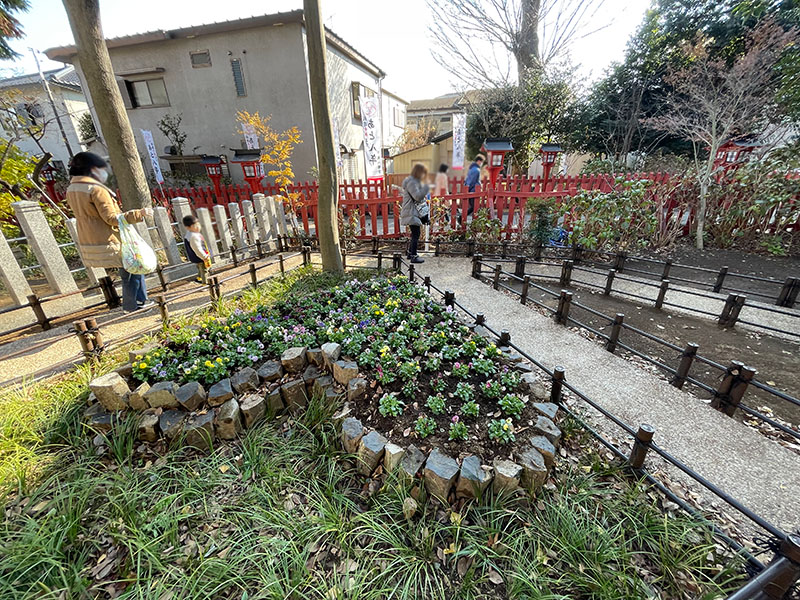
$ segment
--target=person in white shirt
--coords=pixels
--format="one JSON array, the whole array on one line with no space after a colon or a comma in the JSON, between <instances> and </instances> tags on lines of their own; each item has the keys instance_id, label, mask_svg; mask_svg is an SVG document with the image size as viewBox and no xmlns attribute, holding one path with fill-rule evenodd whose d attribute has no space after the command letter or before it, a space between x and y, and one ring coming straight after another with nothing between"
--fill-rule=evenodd
<instances>
[{"instance_id":1,"label":"person in white shirt","mask_svg":"<svg viewBox=\"0 0 800 600\"><path fill-rule=\"evenodd\" d=\"M200 284L207 284L207 271L211 265L211 257L205 240L201 232L198 219L193 215L188 215L183 218L183 224L186 229L186 235L184 239L184 247L188 260L198 266L198 276L195 281Z\"/></svg>"}]
</instances>

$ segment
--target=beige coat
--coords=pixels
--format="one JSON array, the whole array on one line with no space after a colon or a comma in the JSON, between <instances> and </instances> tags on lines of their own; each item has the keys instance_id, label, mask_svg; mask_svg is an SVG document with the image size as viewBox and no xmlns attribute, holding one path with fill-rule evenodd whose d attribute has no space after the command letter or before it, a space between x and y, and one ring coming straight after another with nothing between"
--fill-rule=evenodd
<instances>
[{"instance_id":1,"label":"beige coat","mask_svg":"<svg viewBox=\"0 0 800 600\"><path fill-rule=\"evenodd\" d=\"M92 267L113 268L122 266L119 232L117 218L121 211L117 204L115 195L111 190L90 176L76 176L72 178L66 194L66 199L76 219L78 241L85 266ZM144 214L143 210L134 209L124 213L128 224L143 221Z\"/></svg>"}]
</instances>

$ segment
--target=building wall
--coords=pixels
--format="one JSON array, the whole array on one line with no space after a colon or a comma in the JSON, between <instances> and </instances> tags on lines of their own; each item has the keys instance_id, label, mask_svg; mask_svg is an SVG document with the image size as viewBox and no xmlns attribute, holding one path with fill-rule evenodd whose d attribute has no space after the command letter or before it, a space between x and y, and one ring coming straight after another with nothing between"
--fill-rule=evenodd
<instances>
[{"instance_id":1,"label":"building wall","mask_svg":"<svg viewBox=\"0 0 800 600\"><path fill-rule=\"evenodd\" d=\"M453 137L451 136L442 141L400 154L393 157L395 174L408 174L415 163L423 163L431 173L437 172L440 164L448 164L448 177L466 176L466 170L470 162L466 156L462 170L453 169Z\"/></svg>"},{"instance_id":2,"label":"building wall","mask_svg":"<svg viewBox=\"0 0 800 600\"><path fill-rule=\"evenodd\" d=\"M406 112L407 105L403 102L389 94L383 92L382 99L383 139L383 146L390 149L394 146L402 135L405 128L407 115Z\"/></svg>"},{"instance_id":3,"label":"building wall","mask_svg":"<svg viewBox=\"0 0 800 600\"><path fill-rule=\"evenodd\" d=\"M408 111L407 118L408 125L418 128L423 121L433 124L435 126L437 135L450 131L453 127L452 119L454 114L459 111L451 108L446 109L425 111Z\"/></svg>"},{"instance_id":4,"label":"building wall","mask_svg":"<svg viewBox=\"0 0 800 600\"><path fill-rule=\"evenodd\" d=\"M234 153L229 149L245 147L236 117L238 111L259 112L262 117L271 116L270 126L279 132L297 125L301 130L303 143L296 147L293 160L296 179L305 180L316 159L303 39L300 24L292 23L278 26L199 36L192 39L175 39L109 49L115 73L160 68L164 71L124 76L128 80L163 79L169 102L168 106L131 108L128 114L141 157L147 155L139 129L146 129L152 132L157 151L161 154L170 143L157 127L157 122L166 115L182 115L182 129L187 133L184 154L226 154L230 160ZM230 59L241 59L247 96L237 96ZM189 53L208 50L212 66L193 68ZM232 164L230 171L234 182L244 182L239 165ZM77 57L75 63L84 86L88 91ZM168 162L161 160L161 169L168 172ZM149 174L149 161L143 161Z\"/></svg>"}]
</instances>

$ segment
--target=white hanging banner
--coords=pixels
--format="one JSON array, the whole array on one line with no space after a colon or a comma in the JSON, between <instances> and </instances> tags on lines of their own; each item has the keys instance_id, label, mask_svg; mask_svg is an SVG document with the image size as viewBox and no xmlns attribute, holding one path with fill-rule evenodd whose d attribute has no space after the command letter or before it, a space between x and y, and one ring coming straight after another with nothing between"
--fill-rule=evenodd
<instances>
[{"instance_id":1,"label":"white hanging banner","mask_svg":"<svg viewBox=\"0 0 800 600\"><path fill-rule=\"evenodd\" d=\"M466 119L466 113L457 113L453 115L453 163L451 168L455 170L463 169L465 158Z\"/></svg>"},{"instance_id":2,"label":"white hanging banner","mask_svg":"<svg viewBox=\"0 0 800 600\"><path fill-rule=\"evenodd\" d=\"M242 130L244 134L245 144L247 149L256 149L260 147L259 144L258 136L253 125L248 123L242 124Z\"/></svg>"},{"instance_id":3,"label":"white hanging banner","mask_svg":"<svg viewBox=\"0 0 800 600\"><path fill-rule=\"evenodd\" d=\"M158 184L163 184L164 180L151 131L142 129L140 130L150 158L153 172Z\"/></svg>"},{"instance_id":4,"label":"white hanging banner","mask_svg":"<svg viewBox=\"0 0 800 600\"><path fill-rule=\"evenodd\" d=\"M341 168L343 166L343 162L341 154L341 147L338 127L335 119L332 119L333 139L334 143L334 147L337 167Z\"/></svg>"},{"instance_id":5,"label":"white hanging banner","mask_svg":"<svg viewBox=\"0 0 800 600\"><path fill-rule=\"evenodd\" d=\"M364 138L364 152L367 180L383 180L382 143L381 137L380 108L379 99L375 96L369 97L360 94L359 100Z\"/></svg>"}]
</instances>

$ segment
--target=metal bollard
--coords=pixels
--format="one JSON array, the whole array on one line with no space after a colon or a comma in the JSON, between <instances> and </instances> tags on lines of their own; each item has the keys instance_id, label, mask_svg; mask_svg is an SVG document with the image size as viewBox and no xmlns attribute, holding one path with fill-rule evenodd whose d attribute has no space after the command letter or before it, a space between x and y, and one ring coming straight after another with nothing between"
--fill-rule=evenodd
<instances>
[{"instance_id":1,"label":"metal bollard","mask_svg":"<svg viewBox=\"0 0 800 600\"><path fill-rule=\"evenodd\" d=\"M530 280L530 276L525 275L523 278L522 290L521 291L520 300L521 304L526 305L527 297L529 293Z\"/></svg>"},{"instance_id":2,"label":"metal bollard","mask_svg":"<svg viewBox=\"0 0 800 600\"><path fill-rule=\"evenodd\" d=\"M659 310L662 309L667 291L669 286L669 280L664 279L666 280L662 280L657 298L655 302L655 308Z\"/></svg>"},{"instance_id":3,"label":"metal bollard","mask_svg":"<svg viewBox=\"0 0 800 600\"><path fill-rule=\"evenodd\" d=\"M655 430L650 424L641 424L636 434L633 446L630 453L628 461L631 467L637 471L642 469L651 442L654 435Z\"/></svg>"},{"instance_id":4,"label":"metal bollard","mask_svg":"<svg viewBox=\"0 0 800 600\"><path fill-rule=\"evenodd\" d=\"M555 366L553 372L550 396L550 403L561 404L563 383L565 379L565 369L561 366Z\"/></svg>"},{"instance_id":5,"label":"metal bollard","mask_svg":"<svg viewBox=\"0 0 800 600\"><path fill-rule=\"evenodd\" d=\"M493 289L498 290L499 288L499 281L502 268L502 264L497 264L495 267L493 277Z\"/></svg>"},{"instance_id":6,"label":"metal bollard","mask_svg":"<svg viewBox=\"0 0 800 600\"><path fill-rule=\"evenodd\" d=\"M569 318L569 313L573 294L566 290L561 290L561 296L560 294L557 310L554 316L556 323L567 325Z\"/></svg>"},{"instance_id":7,"label":"metal bollard","mask_svg":"<svg viewBox=\"0 0 800 600\"><path fill-rule=\"evenodd\" d=\"M613 283L616 273L615 269L610 269L608 273L604 291L604 295L608 296L611 294L612 290Z\"/></svg>"},{"instance_id":8,"label":"metal bollard","mask_svg":"<svg viewBox=\"0 0 800 600\"><path fill-rule=\"evenodd\" d=\"M606 350L612 353L614 353L619 340L624 319L624 313L617 313L614 318L609 339L606 345Z\"/></svg>"},{"instance_id":9,"label":"metal bollard","mask_svg":"<svg viewBox=\"0 0 800 600\"><path fill-rule=\"evenodd\" d=\"M515 272L515 276L516 276L521 278L525 276L526 257L524 255L520 255L516 257Z\"/></svg>"},{"instance_id":10,"label":"metal bollard","mask_svg":"<svg viewBox=\"0 0 800 600\"><path fill-rule=\"evenodd\" d=\"M677 372L670 382L675 387L681 390L688 377L689 372L697 353L699 346L697 343L689 342L683 352Z\"/></svg>"},{"instance_id":11,"label":"metal bollard","mask_svg":"<svg viewBox=\"0 0 800 600\"><path fill-rule=\"evenodd\" d=\"M454 292L449 290L445 290L444 295L444 300L445 306L447 306L454 307L455 298L455 294Z\"/></svg>"},{"instance_id":12,"label":"metal bollard","mask_svg":"<svg viewBox=\"0 0 800 600\"><path fill-rule=\"evenodd\" d=\"M509 331L505 329L501 331L498 342L498 346L502 348L505 347L509 347L511 342L511 336Z\"/></svg>"},{"instance_id":13,"label":"metal bollard","mask_svg":"<svg viewBox=\"0 0 800 600\"><path fill-rule=\"evenodd\" d=\"M37 322L42 328L43 332L51 329L50 320L45 314L43 306L36 294L32 294L26 297L29 304L36 318Z\"/></svg>"},{"instance_id":14,"label":"metal bollard","mask_svg":"<svg viewBox=\"0 0 800 600\"><path fill-rule=\"evenodd\" d=\"M571 260L565 260L562 264L562 269L560 279L560 285L564 287L569 287L570 285L573 263Z\"/></svg>"},{"instance_id":15,"label":"metal bollard","mask_svg":"<svg viewBox=\"0 0 800 600\"><path fill-rule=\"evenodd\" d=\"M724 281L728 271L728 266L723 266L720 270L718 274L715 282L713 286L712 291L716 293L719 293L723 287Z\"/></svg>"},{"instance_id":16,"label":"metal bollard","mask_svg":"<svg viewBox=\"0 0 800 600\"><path fill-rule=\"evenodd\" d=\"M672 264L672 260L671 259L667 259L666 261L665 259L664 267L661 278L662 280L670 278L669 277L669 276Z\"/></svg>"}]
</instances>

